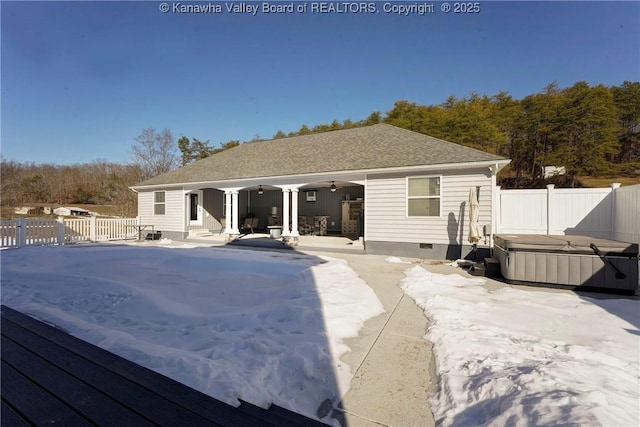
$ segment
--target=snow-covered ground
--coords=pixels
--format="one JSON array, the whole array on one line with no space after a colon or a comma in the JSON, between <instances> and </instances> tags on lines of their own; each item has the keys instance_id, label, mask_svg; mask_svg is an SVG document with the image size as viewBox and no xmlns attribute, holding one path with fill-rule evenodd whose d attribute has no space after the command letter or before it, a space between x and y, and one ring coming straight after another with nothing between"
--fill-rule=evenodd
<instances>
[{"instance_id":1,"label":"snow-covered ground","mask_svg":"<svg viewBox=\"0 0 640 427\"><path fill-rule=\"evenodd\" d=\"M375 294L343 260L302 254L172 246L166 241L166 247L98 246L29 247L1 252L2 303L55 324L77 336L231 404L237 404L238 398L263 406L274 403L312 417L327 399L334 405L348 388L351 371L338 357L349 350L343 339L357 335L365 320L384 312ZM425 338L433 342L441 391L430 401L436 419L444 426L519 425L640 426L640 301L623 297L594 298L544 290L522 290L506 287L489 292L481 280L431 273L421 267L407 263L406 278L399 285L418 303L432 323ZM397 257L388 257L388 263L406 263Z\"/></svg>"},{"instance_id":2,"label":"snow-covered ground","mask_svg":"<svg viewBox=\"0 0 640 427\"><path fill-rule=\"evenodd\" d=\"M374 293L343 260L310 256L298 253L263 252L205 248L143 247L107 245L99 246L78 245L57 247L32 247L2 251L1 267L2 303L61 327L76 336L226 402L237 405L239 398L264 407L272 403L312 417L327 399L335 405L350 385L351 369L338 359L348 349L343 338L356 336L364 321L383 312L382 305Z\"/></svg>"},{"instance_id":3,"label":"snow-covered ground","mask_svg":"<svg viewBox=\"0 0 640 427\"><path fill-rule=\"evenodd\" d=\"M435 418L447 426L512 425L530 426L538 425L634 427L640 424L640 301L622 297L582 297L572 293L545 290L502 288L491 292L482 286L485 280L465 278L456 274L447 275L430 273L417 265L405 271L406 279L400 284L406 293L416 301L431 321L426 338L433 342L441 390L431 401Z\"/></svg>"}]
</instances>

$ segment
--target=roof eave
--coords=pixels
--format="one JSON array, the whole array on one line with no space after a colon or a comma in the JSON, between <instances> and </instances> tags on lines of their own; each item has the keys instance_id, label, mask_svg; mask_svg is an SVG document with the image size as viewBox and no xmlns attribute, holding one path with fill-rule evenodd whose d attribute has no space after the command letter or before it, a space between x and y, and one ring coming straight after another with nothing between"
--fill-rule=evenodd
<instances>
[{"instance_id":1,"label":"roof eave","mask_svg":"<svg viewBox=\"0 0 640 427\"><path fill-rule=\"evenodd\" d=\"M161 188L181 188L186 186L190 187L206 185L213 185L221 187L242 186L242 183L253 183L257 180L288 180L299 178L337 176L353 174L362 174L366 175L371 174L442 170L457 170L487 167L496 167L496 173L510 163L511 159L495 159L491 160L468 162L440 164L409 166L382 168L318 172L301 174L243 178L224 180L196 181L197 182L183 182L160 184L131 186L130 189L137 192L141 190L149 190Z\"/></svg>"}]
</instances>

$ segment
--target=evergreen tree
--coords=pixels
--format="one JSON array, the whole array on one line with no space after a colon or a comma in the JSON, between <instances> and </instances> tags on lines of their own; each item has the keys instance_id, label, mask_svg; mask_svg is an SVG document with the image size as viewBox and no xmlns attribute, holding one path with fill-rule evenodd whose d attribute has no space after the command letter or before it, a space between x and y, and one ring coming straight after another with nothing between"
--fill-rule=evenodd
<instances>
[{"instance_id":1,"label":"evergreen tree","mask_svg":"<svg viewBox=\"0 0 640 427\"><path fill-rule=\"evenodd\" d=\"M568 170L573 179L572 185L577 184L577 175L594 175L608 171L609 165L606 158L616 153L617 135L619 130L618 119L618 110L615 105L611 91L603 85L599 85L592 88L585 82L579 82L570 88L565 90L560 115L562 123L561 143L554 151L554 155Z\"/></svg>"},{"instance_id":2,"label":"evergreen tree","mask_svg":"<svg viewBox=\"0 0 640 427\"><path fill-rule=\"evenodd\" d=\"M278 130L274 136L273 135L273 139L279 139L287 137L287 136L282 130Z\"/></svg>"},{"instance_id":3,"label":"evergreen tree","mask_svg":"<svg viewBox=\"0 0 640 427\"><path fill-rule=\"evenodd\" d=\"M616 160L620 162L630 162L640 160L640 82L634 82L626 81L619 87L615 86L611 89L615 103L618 109L618 118L620 126L618 137L619 144Z\"/></svg>"},{"instance_id":4,"label":"evergreen tree","mask_svg":"<svg viewBox=\"0 0 640 427\"><path fill-rule=\"evenodd\" d=\"M183 166L198 160L203 159L217 152L214 148L209 145L211 141L201 141L196 138L192 138L192 141L183 136L178 141L178 147L182 153L181 160Z\"/></svg>"},{"instance_id":5,"label":"evergreen tree","mask_svg":"<svg viewBox=\"0 0 640 427\"><path fill-rule=\"evenodd\" d=\"M364 120L360 123L364 126L367 126L381 123L382 121L381 115L379 111L374 111ZM336 122L337 124L337 121L333 121Z\"/></svg>"},{"instance_id":6,"label":"evergreen tree","mask_svg":"<svg viewBox=\"0 0 640 427\"><path fill-rule=\"evenodd\" d=\"M240 141L238 140L231 140L221 144L220 148L213 150L213 154L215 154L240 145Z\"/></svg>"},{"instance_id":7,"label":"evergreen tree","mask_svg":"<svg viewBox=\"0 0 640 427\"><path fill-rule=\"evenodd\" d=\"M522 114L519 122L519 126L522 137L516 140L516 145L512 146L511 154L517 174L521 176L523 172L528 176L534 179L542 177L544 166L548 165L549 154L558 147L560 140L559 132L562 126L559 120L561 107L562 94L556 82L546 86L543 92L525 97L521 102Z\"/></svg>"},{"instance_id":8,"label":"evergreen tree","mask_svg":"<svg viewBox=\"0 0 640 427\"><path fill-rule=\"evenodd\" d=\"M181 165L184 166L192 161L192 154L191 145L189 140L186 136L182 136L182 137L178 139L178 147L181 152Z\"/></svg>"}]
</instances>

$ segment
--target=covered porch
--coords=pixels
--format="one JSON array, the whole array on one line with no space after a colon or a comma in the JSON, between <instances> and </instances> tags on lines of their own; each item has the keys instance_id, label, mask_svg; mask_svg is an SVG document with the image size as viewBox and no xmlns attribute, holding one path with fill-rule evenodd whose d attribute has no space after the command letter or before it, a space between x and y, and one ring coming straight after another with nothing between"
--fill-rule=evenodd
<instances>
[{"instance_id":1,"label":"covered porch","mask_svg":"<svg viewBox=\"0 0 640 427\"><path fill-rule=\"evenodd\" d=\"M319 237L344 237L354 241L362 241L364 237L365 191L364 180L332 177L311 182L280 183L273 179L251 182L241 186L218 186L213 183L209 186L192 189L185 189L185 229L189 238L219 236L228 241L238 239L251 234L267 234L270 238L280 239L287 244L296 245L302 236Z\"/></svg>"}]
</instances>

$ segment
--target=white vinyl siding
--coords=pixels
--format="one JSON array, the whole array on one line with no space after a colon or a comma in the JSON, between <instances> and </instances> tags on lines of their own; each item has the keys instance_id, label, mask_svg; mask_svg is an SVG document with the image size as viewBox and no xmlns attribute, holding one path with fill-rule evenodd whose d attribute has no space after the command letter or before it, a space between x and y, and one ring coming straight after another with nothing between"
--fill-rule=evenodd
<instances>
[{"instance_id":1,"label":"white vinyl siding","mask_svg":"<svg viewBox=\"0 0 640 427\"><path fill-rule=\"evenodd\" d=\"M168 190L164 191L164 214L155 214L156 202L156 195L159 191L142 191L138 193L138 214L140 218L140 224L154 225L155 230L185 232L186 213L186 198L182 189L176 190Z\"/></svg>"},{"instance_id":2,"label":"white vinyl siding","mask_svg":"<svg viewBox=\"0 0 640 427\"><path fill-rule=\"evenodd\" d=\"M479 202L480 206L479 219L480 227L491 224L491 199L492 195L490 171L486 168L462 171L442 171L440 175L440 215L436 217L407 216L408 178L426 176L422 174L407 175L402 174L369 175L366 182L365 195L365 241L392 242L448 244L467 244L469 217L468 207L469 189L479 187Z\"/></svg>"}]
</instances>

